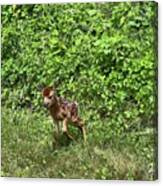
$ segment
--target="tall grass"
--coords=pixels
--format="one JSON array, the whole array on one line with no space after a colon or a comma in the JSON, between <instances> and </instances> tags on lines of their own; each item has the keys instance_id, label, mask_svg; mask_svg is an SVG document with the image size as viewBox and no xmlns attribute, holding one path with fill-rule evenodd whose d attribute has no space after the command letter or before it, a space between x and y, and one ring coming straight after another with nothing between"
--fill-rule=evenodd
<instances>
[{"instance_id":1,"label":"tall grass","mask_svg":"<svg viewBox=\"0 0 163 186\"><path fill-rule=\"evenodd\" d=\"M53 147L53 125L51 119L47 116L43 114L33 112L28 110L12 111L10 109L2 108L2 176L12 177L37 177L60 178L72 178L95 179L108 179L151 180L155 178L155 150L154 146L155 142L153 130L149 128L141 132L135 133L127 132L120 136L102 136L102 131L110 131L109 127L104 129L108 121L104 121L98 120L91 124L87 125L87 130L88 140L86 145L83 144L82 136L76 135L78 138L77 142L73 142L67 141L63 135L60 136L60 143ZM71 133L78 133L71 128Z\"/></svg>"}]
</instances>

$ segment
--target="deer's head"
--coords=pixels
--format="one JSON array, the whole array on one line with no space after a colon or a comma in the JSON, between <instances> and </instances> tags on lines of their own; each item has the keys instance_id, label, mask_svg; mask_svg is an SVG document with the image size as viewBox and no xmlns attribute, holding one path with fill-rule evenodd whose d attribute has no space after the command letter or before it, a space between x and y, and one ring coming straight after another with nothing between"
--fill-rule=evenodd
<instances>
[{"instance_id":1,"label":"deer's head","mask_svg":"<svg viewBox=\"0 0 163 186\"><path fill-rule=\"evenodd\" d=\"M42 93L44 100L43 99L44 105L47 109L48 108L49 108L55 104L56 100L54 88L50 86L51 87L47 87L43 89Z\"/></svg>"}]
</instances>

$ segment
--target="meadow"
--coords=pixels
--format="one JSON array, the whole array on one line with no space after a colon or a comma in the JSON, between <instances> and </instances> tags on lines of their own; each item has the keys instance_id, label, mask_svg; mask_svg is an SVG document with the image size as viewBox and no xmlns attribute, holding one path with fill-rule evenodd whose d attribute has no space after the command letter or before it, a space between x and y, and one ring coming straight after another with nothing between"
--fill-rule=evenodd
<instances>
[{"instance_id":1,"label":"meadow","mask_svg":"<svg viewBox=\"0 0 163 186\"><path fill-rule=\"evenodd\" d=\"M2 86L1 109L1 176L7 177L60 178L71 179L150 180L157 179L157 4L152 1L148 2L98 3L53 4L37 5L3 5L1 13L2 25L2 60L1 81ZM56 89L58 95L78 102L80 114L85 121L87 133L87 144L83 143L82 137L78 131L71 126L70 130L78 141L70 141L61 133L59 143L53 146L53 140L54 125L47 111L43 106L42 89L48 85L53 85Z\"/></svg>"},{"instance_id":2,"label":"meadow","mask_svg":"<svg viewBox=\"0 0 163 186\"><path fill-rule=\"evenodd\" d=\"M28 110L16 112L14 112L8 109L4 109L2 113L2 176L11 177L34 177L47 178L92 179L118 179L141 180L153 180L155 173L155 165L153 161L156 157L154 152L155 140L154 134L156 134L152 128L140 131L138 133L130 132L126 133L121 136L113 136L110 131L111 129L108 125L109 121L102 121L98 120L88 124L87 129L87 144L83 144L82 136L77 138L77 142L70 142L63 136L60 137L60 144L54 149L52 144L53 140L53 127L52 122L49 117L32 112ZM72 128L71 132L75 133Z\"/></svg>"}]
</instances>

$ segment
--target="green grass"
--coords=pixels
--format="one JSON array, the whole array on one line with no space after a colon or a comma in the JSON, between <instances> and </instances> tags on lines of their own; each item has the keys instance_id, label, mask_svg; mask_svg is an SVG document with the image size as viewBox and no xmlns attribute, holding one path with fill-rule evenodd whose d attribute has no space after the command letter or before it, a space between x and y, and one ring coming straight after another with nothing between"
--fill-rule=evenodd
<instances>
[{"instance_id":1,"label":"green grass","mask_svg":"<svg viewBox=\"0 0 163 186\"><path fill-rule=\"evenodd\" d=\"M103 121L97 120L93 122L88 122L87 129L88 140L85 146L81 137L75 142L68 142L64 136L60 136L60 143L54 148L52 147L53 135L52 133L53 127L50 117L40 113L35 113L27 110L13 111L2 107L2 156L1 175L8 177L37 177L60 178L74 178L97 179L114 179L145 180L151 180L155 178L154 146L155 142L154 134L152 129L148 129L141 132L133 133L135 132L127 132L122 135L113 136L109 134L110 129L107 121ZM105 131L108 135L102 135ZM77 132L72 129L71 132Z\"/></svg>"}]
</instances>

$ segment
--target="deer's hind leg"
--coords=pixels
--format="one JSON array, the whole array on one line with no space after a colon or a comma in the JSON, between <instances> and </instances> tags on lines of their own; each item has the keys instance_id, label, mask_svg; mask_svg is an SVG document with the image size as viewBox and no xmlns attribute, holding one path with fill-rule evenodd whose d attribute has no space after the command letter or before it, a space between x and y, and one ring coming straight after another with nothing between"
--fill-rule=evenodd
<instances>
[{"instance_id":1,"label":"deer's hind leg","mask_svg":"<svg viewBox=\"0 0 163 186\"><path fill-rule=\"evenodd\" d=\"M63 121L63 128L62 129L63 133L65 133L68 138L72 140L75 140L74 137L72 137L68 131L68 119L66 117Z\"/></svg>"},{"instance_id":2,"label":"deer's hind leg","mask_svg":"<svg viewBox=\"0 0 163 186\"><path fill-rule=\"evenodd\" d=\"M85 126L85 124L82 119L81 119L78 117L73 119L74 126L78 127L82 134L84 139L84 142L86 142L86 130L84 124Z\"/></svg>"}]
</instances>

